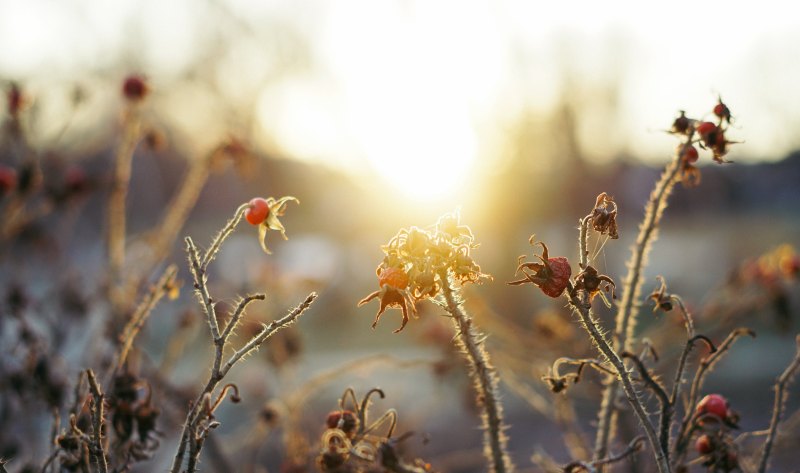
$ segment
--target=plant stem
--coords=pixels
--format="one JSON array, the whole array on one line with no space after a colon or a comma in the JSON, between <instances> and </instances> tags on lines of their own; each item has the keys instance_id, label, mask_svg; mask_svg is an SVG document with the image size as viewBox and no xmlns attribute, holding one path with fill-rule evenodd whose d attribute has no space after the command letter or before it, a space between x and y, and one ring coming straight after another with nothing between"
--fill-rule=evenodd
<instances>
[{"instance_id":1,"label":"plant stem","mask_svg":"<svg viewBox=\"0 0 800 473\"><path fill-rule=\"evenodd\" d=\"M631 351L638 310L638 303L643 282L642 274L650 248L657 237L657 230L667 204L667 200L677 180L681 167L681 157L691 145L694 134L693 127L686 140L676 153L675 157L665 169L651 194L645 209L645 216L639 228L639 233L628 264L628 273L625 279L622 296L617 315L613 341L613 346L622 351ZM616 382L611 381L605 387L598 417L598 430L595 445L595 460L603 458L607 455L610 438L614 401L618 388Z\"/></svg>"},{"instance_id":2,"label":"plant stem","mask_svg":"<svg viewBox=\"0 0 800 473\"><path fill-rule=\"evenodd\" d=\"M88 378L90 390L92 394L92 404L91 408L93 436L90 445L90 451L100 473L107 473L108 469L105 453L101 436L104 419L103 407L104 403L104 395L99 386L92 370L88 369L86 372Z\"/></svg>"},{"instance_id":3,"label":"plant stem","mask_svg":"<svg viewBox=\"0 0 800 473\"><path fill-rule=\"evenodd\" d=\"M128 112L125 122L122 139L116 151L114 175L111 192L108 202L108 227L107 231L108 245L109 280L109 298L116 317L121 312L124 302L123 268L125 261L126 221L126 201L130 180L133 155L140 135L140 122L136 110L132 107Z\"/></svg>"},{"instance_id":4,"label":"plant stem","mask_svg":"<svg viewBox=\"0 0 800 473\"><path fill-rule=\"evenodd\" d=\"M798 346L796 355L782 374L777 378L775 386L775 396L771 422L769 429L769 433L764 445L764 450L759 463L758 473L765 473L767 469L769 457L776 437L777 429L782 413L786 398L786 387L793 375L800 365L800 335L797 335L797 342Z\"/></svg>"},{"instance_id":5,"label":"plant stem","mask_svg":"<svg viewBox=\"0 0 800 473\"><path fill-rule=\"evenodd\" d=\"M670 473L671 469L666 455L660 445L658 436L645 411L631 380L630 375L621 359L608 342L603 335L587 304L576 296L568 294L569 301L573 309L579 316L584 326L589 333L597 348L615 368L618 378L622 383L623 390L635 413L645 430L660 473Z\"/></svg>"},{"instance_id":6,"label":"plant stem","mask_svg":"<svg viewBox=\"0 0 800 473\"><path fill-rule=\"evenodd\" d=\"M494 473L509 473L513 471L514 467L506 451L507 438L503 432L506 427L503 422L502 406L498 397L497 386L498 382L494 368L490 362L488 353L484 349L483 340L473 326L473 321L463 308L463 302L453 286L453 282L447 271L443 270L439 275L442 282L442 290L448 311L452 317L457 333L457 340L467 359L470 367L470 375L474 383L478 396L479 405L483 408L484 452L490 464L490 471Z\"/></svg>"}]
</instances>

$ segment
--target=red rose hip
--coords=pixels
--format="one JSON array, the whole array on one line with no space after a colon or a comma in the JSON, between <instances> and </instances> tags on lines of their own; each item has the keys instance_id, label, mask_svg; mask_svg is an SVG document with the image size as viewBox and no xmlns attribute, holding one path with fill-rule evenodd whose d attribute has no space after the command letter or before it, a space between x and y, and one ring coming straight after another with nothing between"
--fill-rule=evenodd
<instances>
[{"instance_id":1,"label":"red rose hip","mask_svg":"<svg viewBox=\"0 0 800 473\"><path fill-rule=\"evenodd\" d=\"M728 402L723 396L716 394L709 394L702 399L698 404L696 408L695 415L698 417L709 415L717 416L721 420L726 420L728 413Z\"/></svg>"},{"instance_id":2,"label":"red rose hip","mask_svg":"<svg viewBox=\"0 0 800 473\"><path fill-rule=\"evenodd\" d=\"M245 212L245 218L250 224L255 226L264 222L268 216L270 211L268 203L266 199L258 197L251 200L248 208Z\"/></svg>"}]
</instances>

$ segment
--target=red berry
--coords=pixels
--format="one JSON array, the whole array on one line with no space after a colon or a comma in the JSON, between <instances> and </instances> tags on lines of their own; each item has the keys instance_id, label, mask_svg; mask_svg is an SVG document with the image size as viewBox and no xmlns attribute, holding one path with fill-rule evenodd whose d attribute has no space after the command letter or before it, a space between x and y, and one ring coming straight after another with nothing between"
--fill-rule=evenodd
<instances>
[{"instance_id":1,"label":"red berry","mask_svg":"<svg viewBox=\"0 0 800 473\"><path fill-rule=\"evenodd\" d=\"M721 420L725 420L728 413L728 402L723 396L716 394L711 394L704 397L698 404L696 408L695 415L698 417L709 415L717 416Z\"/></svg>"},{"instance_id":2,"label":"red berry","mask_svg":"<svg viewBox=\"0 0 800 473\"><path fill-rule=\"evenodd\" d=\"M560 296L566 288L571 274L571 267L566 257L553 257L547 259L547 266L551 273L545 282L540 285L541 290L547 295L551 297L556 298Z\"/></svg>"},{"instance_id":3,"label":"red berry","mask_svg":"<svg viewBox=\"0 0 800 473\"><path fill-rule=\"evenodd\" d=\"M702 122L697 125L695 129L697 133L704 137L716 131L717 127L714 123L710 122Z\"/></svg>"},{"instance_id":4,"label":"red berry","mask_svg":"<svg viewBox=\"0 0 800 473\"><path fill-rule=\"evenodd\" d=\"M255 226L264 222L269 214L270 209L266 199L258 197L251 200L248 208L245 212L245 217L250 224Z\"/></svg>"},{"instance_id":5,"label":"red berry","mask_svg":"<svg viewBox=\"0 0 800 473\"><path fill-rule=\"evenodd\" d=\"M1 196L12 190L16 187L17 183L17 173L15 169L8 167L4 166L0 166L0 196Z\"/></svg>"},{"instance_id":6,"label":"red berry","mask_svg":"<svg viewBox=\"0 0 800 473\"><path fill-rule=\"evenodd\" d=\"M389 267L381 270L379 276L379 284L382 288L385 284L398 289L404 289L408 286L409 278L406 272L399 268L393 267Z\"/></svg>"},{"instance_id":7,"label":"red berry","mask_svg":"<svg viewBox=\"0 0 800 473\"><path fill-rule=\"evenodd\" d=\"M128 100L135 101L141 100L148 94L148 87L144 77L137 75L131 75L124 80L123 87L123 94Z\"/></svg>"},{"instance_id":8,"label":"red berry","mask_svg":"<svg viewBox=\"0 0 800 473\"><path fill-rule=\"evenodd\" d=\"M694 146L690 145L689 147L685 149L683 156L686 162L690 164L694 163L698 160L699 156L698 151Z\"/></svg>"},{"instance_id":9,"label":"red berry","mask_svg":"<svg viewBox=\"0 0 800 473\"><path fill-rule=\"evenodd\" d=\"M697 452L704 455L712 452L713 450L711 439L708 435L704 434L697 438L695 445Z\"/></svg>"},{"instance_id":10,"label":"red berry","mask_svg":"<svg viewBox=\"0 0 800 473\"><path fill-rule=\"evenodd\" d=\"M731 118L731 114L729 109L723 102L719 101L717 105L713 108L713 113L718 117L729 122Z\"/></svg>"}]
</instances>

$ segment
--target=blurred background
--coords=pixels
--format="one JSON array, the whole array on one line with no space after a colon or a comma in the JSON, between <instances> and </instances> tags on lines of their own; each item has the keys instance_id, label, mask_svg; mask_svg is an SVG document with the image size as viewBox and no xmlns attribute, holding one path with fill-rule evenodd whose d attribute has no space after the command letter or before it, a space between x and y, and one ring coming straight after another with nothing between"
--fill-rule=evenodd
<instances>
[{"instance_id":1,"label":"blurred background","mask_svg":"<svg viewBox=\"0 0 800 473\"><path fill-rule=\"evenodd\" d=\"M450 349L451 328L433 304L421 304L421 317L398 336L399 314L389 311L375 330L369 328L378 304L356 308L357 301L377 288L375 269L383 255L380 249L400 228L432 225L441 214L458 210L481 244L473 257L494 280L465 290L469 308L489 334L488 345L506 382L501 387L507 407L513 458L522 468L533 468L529 457L541 448L561 464L571 460L547 407L555 397L539 379L556 357L591 355L590 345L559 300L549 300L532 287L509 288L519 254L531 254L530 234L547 242L553 254L577 258L577 223L604 190L619 204L620 240L590 242L598 269L620 282L649 191L680 140L666 132L681 109L694 118L708 118L720 95L732 111L730 164L719 165L701 150L702 183L693 189L677 185L645 275L645 294L657 287L657 274L696 311L698 332L718 333L742 324L758 329L759 339L741 342L709 380L741 412L743 429L765 429L769 418L772 380L790 360L797 331L797 286L792 276L766 281L748 275L753 265L770 266L780 245L800 246L800 60L800 22L787 2L766 1L740 6L728 2L602 3L481 2L176 0L172 1L0 0L0 81L6 97L2 166L18 169L20 145L41 162L43 195L23 223L2 235L0 282L5 286L2 375L22 370L25 351L14 345L20 325L10 314L27 312L49 359L58 359L57 376L67 399L78 370L92 365L107 308L100 303L107 280L105 230L114 159L134 109L121 91L126 76L142 77L150 91L134 108L142 133L134 154L127 202L128 270L141 272L142 288L168 263L178 263L184 286L178 299L160 304L141 336L138 369L170 379L157 389L197 393L211 353L207 332L192 295L180 237L190 235L204 246L240 204L256 196L297 195L302 205L290 205L283 220L290 240L268 235L272 257L260 252L255 229L244 224L227 242L209 278L217 298L231 304L239 293L267 291L267 301L253 306L243 333L282 314L315 289L322 297L298 324L234 372L246 406L225 406L210 471L277 471L286 461L287 425L270 421L296 393L308 391L308 406L291 425L307 439L312 457L325 415L348 385L360 393L380 385L388 396L375 409L398 408L401 432L415 430L407 449L445 472L483 471L479 423L459 355ZM6 398L0 456L16 458L15 469L46 456L52 415L34 401L19 405ZM162 258L150 266L140 262L167 209L199 162L205 167L194 206ZM591 439L601 380L595 375L570 391L580 428ZM162 449L138 471L166 470L181 417L162 417ZM672 315L654 316L643 306L643 331L668 324L680 336L680 322ZM682 347L653 337L667 368ZM20 422L12 411L23 405L31 422ZM245 451L248 467L230 466ZM605 326L612 327L613 310L603 312Z\"/></svg>"}]
</instances>

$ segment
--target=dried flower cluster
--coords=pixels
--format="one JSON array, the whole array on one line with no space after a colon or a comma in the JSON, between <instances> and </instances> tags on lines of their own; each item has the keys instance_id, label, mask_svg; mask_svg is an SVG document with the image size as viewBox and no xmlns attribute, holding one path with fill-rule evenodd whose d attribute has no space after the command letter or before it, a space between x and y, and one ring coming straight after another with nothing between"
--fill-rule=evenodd
<instances>
[{"instance_id":1,"label":"dried flower cluster","mask_svg":"<svg viewBox=\"0 0 800 473\"><path fill-rule=\"evenodd\" d=\"M394 333L401 332L409 320L409 315L416 317L416 303L422 300L435 297L440 294L443 284L448 284L445 278L450 277L461 283L476 283L489 276L482 273L480 267L471 256L471 251L477 247L472 233L468 226L461 225L458 213L451 213L441 217L431 230L414 227L400 230L382 249L386 256L376 270L380 289L370 294L359 302L359 306L367 303L374 299L380 299L380 307L373 324L374 329L385 310L390 307L396 307L402 309L402 324Z\"/></svg>"}]
</instances>

